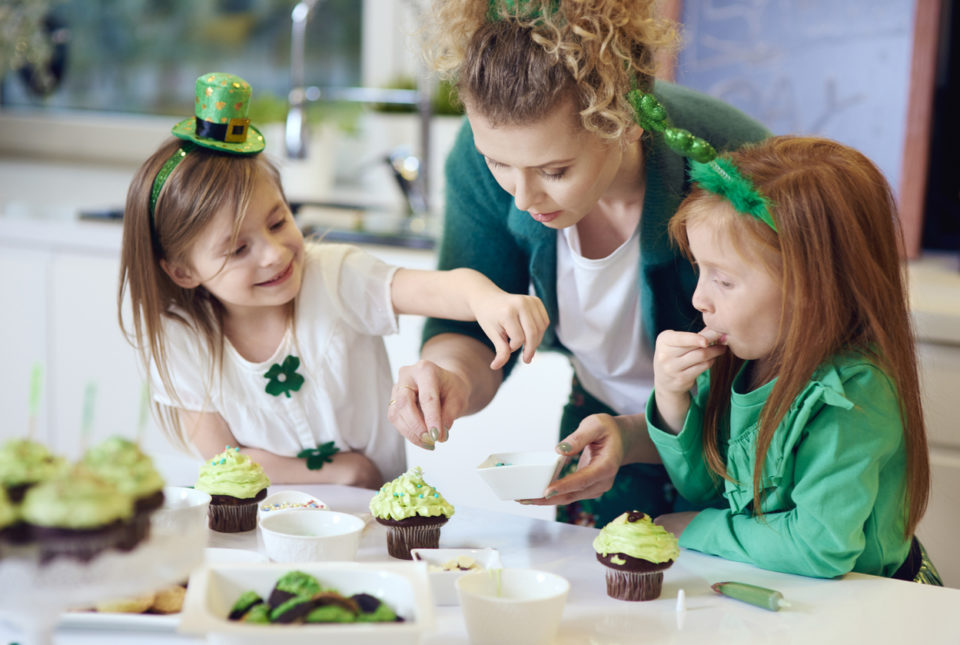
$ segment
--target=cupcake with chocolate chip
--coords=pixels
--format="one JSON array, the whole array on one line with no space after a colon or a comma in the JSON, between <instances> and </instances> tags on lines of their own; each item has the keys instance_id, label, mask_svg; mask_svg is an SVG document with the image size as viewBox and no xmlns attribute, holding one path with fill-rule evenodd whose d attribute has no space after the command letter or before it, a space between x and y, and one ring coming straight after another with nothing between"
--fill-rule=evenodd
<instances>
[{"instance_id":1,"label":"cupcake with chocolate chip","mask_svg":"<svg viewBox=\"0 0 960 645\"><path fill-rule=\"evenodd\" d=\"M215 456L201 467L195 488L211 495L211 500L208 512L208 525L211 530L228 533L232 533L254 530L257 525L257 513L258 503L265 498L270 481L259 464L255 462L247 455L240 453L239 448L227 446L224 451Z\"/></svg>"},{"instance_id":2,"label":"cupcake with chocolate chip","mask_svg":"<svg viewBox=\"0 0 960 645\"><path fill-rule=\"evenodd\" d=\"M387 542L389 554L395 558L412 559L410 550L416 548L438 548L441 528L454 513L454 509L437 490L424 481L420 467L415 467L383 486L370 502L370 510L377 522L387 527Z\"/></svg>"},{"instance_id":3,"label":"cupcake with chocolate chip","mask_svg":"<svg viewBox=\"0 0 960 645\"><path fill-rule=\"evenodd\" d=\"M676 537L661 526L654 524L649 516L640 512L632 511L621 515L603 527L593 544L597 559L606 567L606 582L608 595L616 599L634 601L652 600L660 596L664 570L671 566L680 553Z\"/></svg>"}]
</instances>

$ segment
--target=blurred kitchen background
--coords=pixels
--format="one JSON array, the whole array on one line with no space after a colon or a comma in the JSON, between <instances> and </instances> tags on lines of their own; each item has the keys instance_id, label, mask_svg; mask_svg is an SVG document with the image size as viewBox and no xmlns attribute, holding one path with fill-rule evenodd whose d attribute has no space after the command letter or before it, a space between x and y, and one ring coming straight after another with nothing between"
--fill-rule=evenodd
<instances>
[{"instance_id":1,"label":"blurred kitchen background","mask_svg":"<svg viewBox=\"0 0 960 645\"><path fill-rule=\"evenodd\" d=\"M446 88L419 65L417 28L427 0L2 0L0 10L0 363L5 371L0 383L1 439L32 431L63 454L76 454L86 443L112 434L141 435L172 484L191 484L197 462L170 449L152 422L139 421L141 380L134 351L120 334L115 318L121 208L133 171L168 134L174 121L192 115L194 79L208 70L238 73L254 86L251 120L267 135L267 152L282 168L286 190L304 230L363 245L390 262L413 267L433 267L443 205L443 160L462 119ZM960 185L957 82L960 12L951 0L661 0L662 11L683 23L685 46L675 60L665 60L660 76L725 99L766 124L774 132L828 136L863 150L884 170L900 201L923 374L935 492L920 532L950 586L960 586L960 564L954 544L960 528L960 408L955 392L960 390ZM452 502L547 517L550 510L497 501L471 471L491 452L552 447L571 372L563 357L544 353L516 370L487 410L455 423L452 440L431 453L410 448L407 455ZM416 361L421 322L410 317L387 343L394 369ZM91 439L81 428L85 391L94 382L98 392ZM43 365L42 400L35 410L28 405L31 369Z\"/></svg>"}]
</instances>

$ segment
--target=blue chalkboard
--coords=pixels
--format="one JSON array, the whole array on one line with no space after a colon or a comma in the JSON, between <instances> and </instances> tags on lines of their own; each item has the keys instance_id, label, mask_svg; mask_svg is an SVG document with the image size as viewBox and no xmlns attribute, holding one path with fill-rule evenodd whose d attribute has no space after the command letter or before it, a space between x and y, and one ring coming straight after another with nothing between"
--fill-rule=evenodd
<instances>
[{"instance_id":1,"label":"blue chalkboard","mask_svg":"<svg viewBox=\"0 0 960 645\"><path fill-rule=\"evenodd\" d=\"M677 60L677 82L722 99L764 123L775 134L808 134L831 138L861 150L878 165L897 192L899 183L907 109L914 5L914 0L685 0L682 14L684 47Z\"/></svg>"}]
</instances>

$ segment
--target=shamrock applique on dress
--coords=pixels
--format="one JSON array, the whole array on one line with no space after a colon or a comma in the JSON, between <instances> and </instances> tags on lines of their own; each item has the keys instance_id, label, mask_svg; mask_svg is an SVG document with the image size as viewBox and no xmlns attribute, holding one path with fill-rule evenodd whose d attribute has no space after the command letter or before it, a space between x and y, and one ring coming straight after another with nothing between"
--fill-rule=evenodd
<instances>
[{"instance_id":1,"label":"shamrock applique on dress","mask_svg":"<svg viewBox=\"0 0 960 645\"><path fill-rule=\"evenodd\" d=\"M303 376L297 373L300 363L300 359L292 355L288 355L281 364L273 364L269 369L264 376L268 381L265 389L267 393L276 396L283 394L290 398L292 392L298 391L303 384L305 380Z\"/></svg>"}]
</instances>

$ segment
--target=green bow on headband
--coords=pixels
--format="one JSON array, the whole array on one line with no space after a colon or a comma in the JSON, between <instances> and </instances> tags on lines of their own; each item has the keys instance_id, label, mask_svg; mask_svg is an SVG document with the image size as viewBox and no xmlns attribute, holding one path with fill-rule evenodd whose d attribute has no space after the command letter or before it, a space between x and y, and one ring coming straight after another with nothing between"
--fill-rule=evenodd
<instances>
[{"instance_id":1,"label":"green bow on headband","mask_svg":"<svg viewBox=\"0 0 960 645\"><path fill-rule=\"evenodd\" d=\"M524 20L541 18L542 12L539 8L530 6L537 4L532 0L489 0L488 19L492 21L500 20L502 6L507 15L514 16ZM552 13L559 10L559 0L553 0L550 4L550 12Z\"/></svg>"},{"instance_id":2,"label":"green bow on headband","mask_svg":"<svg viewBox=\"0 0 960 645\"><path fill-rule=\"evenodd\" d=\"M737 212L750 215L764 222L776 232L777 228L771 214L769 200L758 191L750 179L743 176L731 160L719 156L710 143L684 129L672 126L669 122L666 111L653 94L645 93L638 89L632 89L626 97L634 109L636 123L645 130L662 133L666 144L675 152L690 159L690 179L703 189L727 199Z\"/></svg>"}]
</instances>

